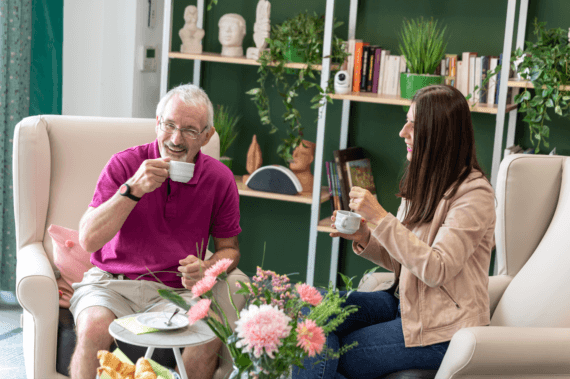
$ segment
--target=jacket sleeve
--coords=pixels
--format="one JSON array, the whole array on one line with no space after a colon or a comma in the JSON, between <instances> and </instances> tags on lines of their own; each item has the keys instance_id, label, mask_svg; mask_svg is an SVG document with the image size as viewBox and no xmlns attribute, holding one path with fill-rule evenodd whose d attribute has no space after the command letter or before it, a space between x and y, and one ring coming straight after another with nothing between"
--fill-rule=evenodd
<instances>
[{"instance_id":1,"label":"jacket sleeve","mask_svg":"<svg viewBox=\"0 0 570 379\"><path fill-rule=\"evenodd\" d=\"M355 253L381 267L393 272L395 272L395 268L392 259L390 255L387 251L380 243L377 238L376 239L372 233L368 244L365 249L359 244L353 241L352 246Z\"/></svg>"},{"instance_id":2,"label":"jacket sleeve","mask_svg":"<svg viewBox=\"0 0 570 379\"><path fill-rule=\"evenodd\" d=\"M431 246L405 227L397 218L389 214L381 221L372 233L369 244L359 255L375 263L385 262L384 251L430 287L438 287L450 280L458 274L479 245L490 228L494 228L495 220L494 195L493 189L484 179L461 185L451 202L446 215L438 217L443 218L443 222L437 231ZM431 229L438 226L433 224ZM437 211L434 221L438 216Z\"/></svg>"}]
</instances>

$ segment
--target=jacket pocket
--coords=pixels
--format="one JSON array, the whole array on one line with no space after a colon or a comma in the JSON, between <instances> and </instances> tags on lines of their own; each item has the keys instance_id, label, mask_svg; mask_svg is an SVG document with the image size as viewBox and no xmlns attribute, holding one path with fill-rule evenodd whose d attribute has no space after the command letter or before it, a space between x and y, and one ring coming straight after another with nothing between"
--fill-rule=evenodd
<instances>
[{"instance_id":1,"label":"jacket pocket","mask_svg":"<svg viewBox=\"0 0 570 379\"><path fill-rule=\"evenodd\" d=\"M450 295L449 291L443 286L440 286L441 291L449 298L452 303L453 301L453 303L457 309L461 309L460 305L456 302L454 298Z\"/></svg>"}]
</instances>

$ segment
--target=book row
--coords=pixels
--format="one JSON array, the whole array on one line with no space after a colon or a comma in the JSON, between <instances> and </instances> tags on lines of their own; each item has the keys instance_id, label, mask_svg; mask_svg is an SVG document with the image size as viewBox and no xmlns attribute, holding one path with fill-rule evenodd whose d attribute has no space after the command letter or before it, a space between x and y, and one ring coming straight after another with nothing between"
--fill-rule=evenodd
<instances>
[{"instance_id":1,"label":"book row","mask_svg":"<svg viewBox=\"0 0 570 379\"><path fill-rule=\"evenodd\" d=\"M409 72L404 56L392 55L390 51L376 45L356 39L350 39L345 46L350 55L342 68L351 75L352 92L367 92L388 95L400 96L400 73ZM500 85L500 71L496 70L502 61L502 53L498 56L478 56L478 52L463 52L460 57L456 54L447 54L433 74L443 76L445 84L453 86L462 92L465 97L471 95L469 101L489 105L498 104L498 89ZM488 82L484 83L488 74L495 71L499 71ZM507 96L507 103L512 103L512 89L509 88L509 92ZM513 76L511 71L509 77Z\"/></svg>"},{"instance_id":2,"label":"book row","mask_svg":"<svg viewBox=\"0 0 570 379\"><path fill-rule=\"evenodd\" d=\"M361 187L366 189L376 196L376 189L372 172L370 159L366 157L364 150L360 147L353 147L345 149L333 151L335 162L325 162L327 173L327 178L329 189L331 212L335 210L350 210L349 205L350 199L349 195L351 187L356 186Z\"/></svg>"}]
</instances>

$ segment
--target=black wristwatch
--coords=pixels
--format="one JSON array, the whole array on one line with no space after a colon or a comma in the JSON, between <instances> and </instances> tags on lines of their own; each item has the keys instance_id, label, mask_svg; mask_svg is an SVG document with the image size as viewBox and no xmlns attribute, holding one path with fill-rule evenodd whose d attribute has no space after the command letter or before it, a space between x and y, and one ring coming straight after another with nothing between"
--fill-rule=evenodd
<instances>
[{"instance_id":1,"label":"black wristwatch","mask_svg":"<svg viewBox=\"0 0 570 379\"><path fill-rule=\"evenodd\" d=\"M124 183L124 184L120 186L119 191L120 195L125 196L133 200L138 202L142 198L133 195L131 192L131 187L126 183Z\"/></svg>"}]
</instances>

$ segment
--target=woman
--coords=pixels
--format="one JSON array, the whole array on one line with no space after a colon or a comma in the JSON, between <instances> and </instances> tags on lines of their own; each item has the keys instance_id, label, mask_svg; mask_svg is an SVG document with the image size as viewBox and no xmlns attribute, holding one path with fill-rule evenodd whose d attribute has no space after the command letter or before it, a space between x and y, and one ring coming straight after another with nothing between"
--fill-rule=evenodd
<instances>
[{"instance_id":1,"label":"woman","mask_svg":"<svg viewBox=\"0 0 570 379\"><path fill-rule=\"evenodd\" d=\"M355 253L395 273L395 284L387 291L351 293L346 303L360 306L359 311L351 315L327 340L328 346L335 349L358 341L358 346L341 355L340 359L313 364L317 359L306 360L304 370L293 370L298 378L378 378L393 372L408 369L438 369L454 332L462 328L490 324L488 288L488 275L491 253L494 243L495 210L494 192L477 161L474 137L469 107L463 95L453 87L436 84L416 92L407 116L407 121L399 134L406 144L408 165L401 181L398 196L403 198L396 217L385 211L369 191L354 186L350 192L350 208L364 217L360 229L351 235L334 232L329 235L352 240ZM372 230L367 226L367 222L376 225Z\"/></svg>"}]
</instances>

